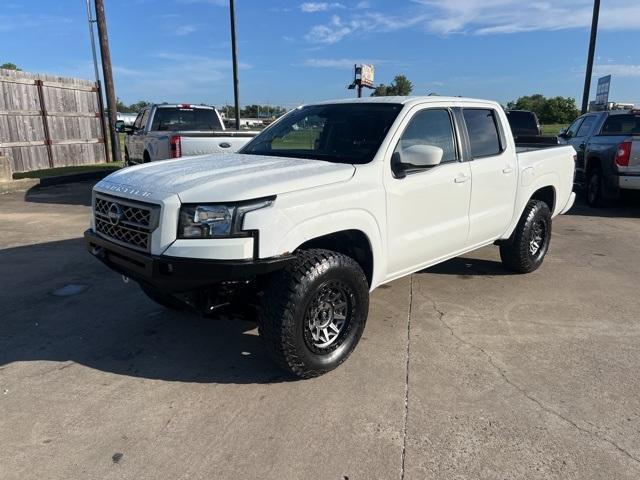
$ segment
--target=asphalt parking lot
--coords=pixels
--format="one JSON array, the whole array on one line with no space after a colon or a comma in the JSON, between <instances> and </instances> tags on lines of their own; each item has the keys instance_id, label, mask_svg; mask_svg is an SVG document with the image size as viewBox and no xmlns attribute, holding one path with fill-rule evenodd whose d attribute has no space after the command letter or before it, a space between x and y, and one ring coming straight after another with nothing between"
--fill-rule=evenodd
<instances>
[{"instance_id":1,"label":"asphalt parking lot","mask_svg":"<svg viewBox=\"0 0 640 480\"><path fill-rule=\"evenodd\" d=\"M486 248L375 290L364 338L351 358L336 371L314 380L298 381L286 376L269 362L252 322L225 319L209 320L164 310L145 298L134 283L126 284L87 254L80 236L88 224L90 183L84 183L0 196L0 479L57 479L401 479L640 479L640 243L640 202L598 211L579 205L569 215L556 219L550 252L541 270L529 275L511 275L500 266L497 248Z\"/></svg>"}]
</instances>

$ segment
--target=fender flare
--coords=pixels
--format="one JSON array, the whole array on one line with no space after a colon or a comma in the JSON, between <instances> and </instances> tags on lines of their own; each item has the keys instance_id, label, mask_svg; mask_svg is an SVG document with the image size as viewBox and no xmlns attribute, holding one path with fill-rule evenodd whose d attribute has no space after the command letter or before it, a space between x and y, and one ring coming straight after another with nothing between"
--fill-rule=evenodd
<instances>
[{"instance_id":1,"label":"fender flare","mask_svg":"<svg viewBox=\"0 0 640 480\"><path fill-rule=\"evenodd\" d=\"M516 200L516 204L514 210L514 214L508 228L501 237L502 240L510 238L518 224L526 206L536 192L543 188L549 187L553 188L556 200L556 204L552 215L555 216L555 211L560 211L564 205L560 205L558 194L559 177L557 173L549 172L537 178L531 183L527 185L520 185L521 190Z\"/></svg>"},{"instance_id":2,"label":"fender flare","mask_svg":"<svg viewBox=\"0 0 640 480\"><path fill-rule=\"evenodd\" d=\"M276 250L282 252L293 252L303 244L316 238L344 231L360 231L368 239L372 254L373 262L372 288L381 283L386 267L386 256L383 250L382 232L375 218L369 211L362 209L351 209L331 213L307 219L297 225L283 236Z\"/></svg>"}]
</instances>

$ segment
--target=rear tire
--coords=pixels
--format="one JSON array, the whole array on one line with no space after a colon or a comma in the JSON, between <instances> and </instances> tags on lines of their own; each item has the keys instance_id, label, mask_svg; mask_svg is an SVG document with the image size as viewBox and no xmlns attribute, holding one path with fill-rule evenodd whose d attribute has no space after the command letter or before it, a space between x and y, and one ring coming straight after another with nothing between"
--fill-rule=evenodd
<instances>
[{"instance_id":1,"label":"rear tire","mask_svg":"<svg viewBox=\"0 0 640 480\"><path fill-rule=\"evenodd\" d=\"M503 265L509 270L519 273L531 273L540 267L548 250L550 241L552 225L551 213L546 203L538 200L530 200L523 213L510 242L506 244L500 245L500 254Z\"/></svg>"},{"instance_id":2,"label":"rear tire","mask_svg":"<svg viewBox=\"0 0 640 480\"><path fill-rule=\"evenodd\" d=\"M156 303L168 309L173 310L182 310L186 309L186 305L182 302L174 297L170 295L162 293L158 291L151 287L141 284L140 283L140 287L147 297Z\"/></svg>"},{"instance_id":3,"label":"rear tire","mask_svg":"<svg viewBox=\"0 0 640 480\"><path fill-rule=\"evenodd\" d=\"M369 288L366 277L358 263L350 257L327 250L314 249L299 252L296 259L281 271L272 275L264 294L259 324L260 335L271 358L285 370L301 378L315 377L334 369L347 359L355 348L363 332L368 314Z\"/></svg>"},{"instance_id":4,"label":"rear tire","mask_svg":"<svg viewBox=\"0 0 640 480\"><path fill-rule=\"evenodd\" d=\"M604 186L601 172L598 168L590 171L587 177L587 181L585 190L586 198L588 205L595 208L599 208L604 206L604 199L603 190Z\"/></svg>"}]
</instances>

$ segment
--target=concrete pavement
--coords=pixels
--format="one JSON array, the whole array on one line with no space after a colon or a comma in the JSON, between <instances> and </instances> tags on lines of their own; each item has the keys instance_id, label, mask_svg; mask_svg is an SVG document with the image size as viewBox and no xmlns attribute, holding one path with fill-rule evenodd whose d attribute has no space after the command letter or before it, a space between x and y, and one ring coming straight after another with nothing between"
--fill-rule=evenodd
<instances>
[{"instance_id":1,"label":"concrete pavement","mask_svg":"<svg viewBox=\"0 0 640 480\"><path fill-rule=\"evenodd\" d=\"M487 248L395 282L374 291L367 328L355 354L336 371L314 380L296 381L282 374L267 358L252 322L235 320L203 320L184 313L169 312L147 300L133 283L125 284L86 253L80 238L89 221L89 183L39 189L0 197L0 412L0 479L130 478L135 479L237 478L258 479L475 479L482 478L635 479L640 477L640 341L638 239L640 235L640 204L595 211L580 206L555 222L551 251L542 268L529 276L510 275L499 265L497 249Z\"/></svg>"}]
</instances>

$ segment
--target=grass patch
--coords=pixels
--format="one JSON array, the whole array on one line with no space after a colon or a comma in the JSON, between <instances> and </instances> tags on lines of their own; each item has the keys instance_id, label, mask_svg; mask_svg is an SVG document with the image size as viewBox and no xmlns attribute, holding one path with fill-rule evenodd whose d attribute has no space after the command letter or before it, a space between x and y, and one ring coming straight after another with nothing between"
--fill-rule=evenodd
<instances>
[{"instance_id":1,"label":"grass patch","mask_svg":"<svg viewBox=\"0 0 640 480\"><path fill-rule=\"evenodd\" d=\"M560 130L567 127L567 125L563 124L551 124L547 125L541 125L542 135L548 136L552 136L557 135Z\"/></svg>"},{"instance_id":2,"label":"grass patch","mask_svg":"<svg viewBox=\"0 0 640 480\"><path fill-rule=\"evenodd\" d=\"M98 171L114 171L122 167L122 162L118 163L106 163L86 165L62 167L30 171L28 172L18 172L13 174L13 178L16 179L35 178L36 179L62 175L67 175L79 173L84 173Z\"/></svg>"}]
</instances>

